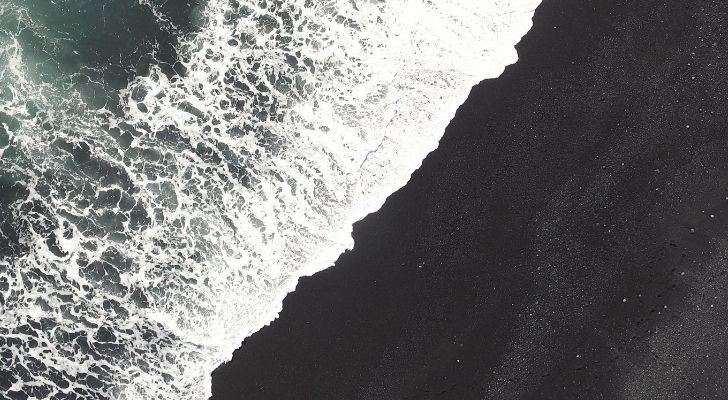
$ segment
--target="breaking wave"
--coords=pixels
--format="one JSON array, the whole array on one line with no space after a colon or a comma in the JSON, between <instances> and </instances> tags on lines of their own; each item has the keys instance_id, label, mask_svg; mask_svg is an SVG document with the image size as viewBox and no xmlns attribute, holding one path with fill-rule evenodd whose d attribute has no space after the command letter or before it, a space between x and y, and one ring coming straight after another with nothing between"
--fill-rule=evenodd
<instances>
[{"instance_id":1,"label":"breaking wave","mask_svg":"<svg viewBox=\"0 0 728 400\"><path fill-rule=\"evenodd\" d=\"M230 0L186 1L176 9L152 0L57 1L0 0L0 391L11 398L92 399L203 399L210 396L210 371L229 358L242 340L275 318L285 295L294 289L298 278L331 265L342 251L352 246L351 224L379 207L389 194L403 185L436 143L456 109L476 82L499 75L517 56L513 46L528 29L537 0L331 0Z\"/></svg>"}]
</instances>

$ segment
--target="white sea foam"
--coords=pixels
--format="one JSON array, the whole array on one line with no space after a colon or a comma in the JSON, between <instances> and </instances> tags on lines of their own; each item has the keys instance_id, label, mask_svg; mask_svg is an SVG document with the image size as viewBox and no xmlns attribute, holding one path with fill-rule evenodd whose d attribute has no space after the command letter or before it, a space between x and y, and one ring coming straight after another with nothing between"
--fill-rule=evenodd
<instances>
[{"instance_id":1,"label":"white sea foam","mask_svg":"<svg viewBox=\"0 0 728 400\"><path fill-rule=\"evenodd\" d=\"M81 96L61 87L34 82L12 37L4 38L0 81L10 88L0 109L19 123L17 127L5 126L12 149L18 156L2 162L27 189L12 203L25 250L0 262L0 283L6 283L1 327L7 339L0 348L11 351L14 365L28 367L34 379L25 383L15 371L13 389L28 391L36 384L51 388L37 397L76 392L94 398L151 399L204 399L210 395L210 371L229 358L243 339L276 317L284 296L295 288L298 277L330 266L342 251L352 246L351 224L379 207L389 194L404 184L432 149L472 86L481 80L497 76L518 57L513 47L530 26L537 0L469 0L325 1L292 0L288 1L211 0L199 14L200 32L184 40L180 48L188 74L171 80L157 69L135 80L121 95L126 107L123 115L84 106ZM47 110L38 117L30 108ZM21 99L33 98L33 108ZM45 369L32 367L39 361Z\"/></svg>"}]
</instances>

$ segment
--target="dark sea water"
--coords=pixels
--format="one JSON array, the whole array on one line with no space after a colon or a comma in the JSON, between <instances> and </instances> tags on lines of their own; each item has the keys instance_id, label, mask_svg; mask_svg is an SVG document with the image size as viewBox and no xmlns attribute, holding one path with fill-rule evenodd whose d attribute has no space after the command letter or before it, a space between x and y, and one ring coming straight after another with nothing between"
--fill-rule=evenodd
<instances>
[{"instance_id":1,"label":"dark sea water","mask_svg":"<svg viewBox=\"0 0 728 400\"><path fill-rule=\"evenodd\" d=\"M294 288L298 277L326 267L351 243L350 224L378 207L387 195L407 181L409 175L435 146L447 122L474 83L499 74L516 56L512 46L528 28L535 1L498 1L491 4L456 0L435 4L429 2L186 0L0 0L0 396L15 399L203 399L209 392L209 372L228 357L241 340L275 317L283 296Z\"/></svg>"}]
</instances>

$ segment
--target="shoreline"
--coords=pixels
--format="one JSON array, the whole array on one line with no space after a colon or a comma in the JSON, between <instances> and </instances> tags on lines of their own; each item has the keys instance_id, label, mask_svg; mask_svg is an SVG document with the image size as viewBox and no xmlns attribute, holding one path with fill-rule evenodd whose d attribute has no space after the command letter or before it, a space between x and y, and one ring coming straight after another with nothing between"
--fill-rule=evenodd
<instances>
[{"instance_id":1,"label":"shoreline","mask_svg":"<svg viewBox=\"0 0 728 400\"><path fill-rule=\"evenodd\" d=\"M335 266L300 280L296 291L289 294L277 319L244 341L231 360L213 373L213 399L293 399L646 398L720 398L728 392L728 372L722 372L726 359L728 282L722 263L728 253L728 160L724 160L728 141L723 135L728 99L725 92L726 48L718 29L728 20L728 6L654 1L648 7L607 1L545 0L537 9L531 31L516 45L520 59L499 77L476 85L449 125L437 149L426 158L407 184L389 197L381 209L354 225L355 248L341 255Z\"/></svg>"}]
</instances>

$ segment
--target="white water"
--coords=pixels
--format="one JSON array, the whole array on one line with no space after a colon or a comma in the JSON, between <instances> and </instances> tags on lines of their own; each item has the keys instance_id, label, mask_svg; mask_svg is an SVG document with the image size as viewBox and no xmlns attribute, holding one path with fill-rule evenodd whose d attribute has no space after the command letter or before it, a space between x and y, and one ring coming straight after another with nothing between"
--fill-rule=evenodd
<instances>
[{"instance_id":1,"label":"white water","mask_svg":"<svg viewBox=\"0 0 728 400\"><path fill-rule=\"evenodd\" d=\"M1 111L20 119L20 127L12 130L12 141L27 162L4 162L28 186L28 195L13 204L16 219L52 227L61 253L49 251L46 237L31 228L23 238L29 250L20 257L0 260L0 276L8 283L1 318L4 336L19 339L0 347L12 351L14 363L29 366L38 360L49 370L32 369L32 382L17 381L12 388L24 391L35 384L48 386L53 394L84 388L89 397L133 399L204 399L210 395L210 371L230 357L242 340L275 318L285 295L294 289L298 278L330 266L342 251L352 246L351 224L380 207L387 196L405 183L427 154L434 149L448 122L476 82L497 76L518 57L513 47L529 28L537 0L469 0L327 1L284 1L212 0L199 13L200 33L185 40L181 48L189 75L171 80L157 70L134 81L121 95L127 107L123 116L86 108L78 95L33 81L11 39L5 39L0 80L15 92L0 107ZM66 169L72 157L51 145L58 140L87 147L92 163ZM54 126L52 133L45 131L20 99L33 98ZM102 383L78 379L66 387L50 378L52 369L77 377L89 374ZM34 199L49 212L36 216L21 207ZM90 344L85 348L67 334L76 332ZM29 325L36 334L27 334L21 327Z\"/></svg>"}]
</instances>

